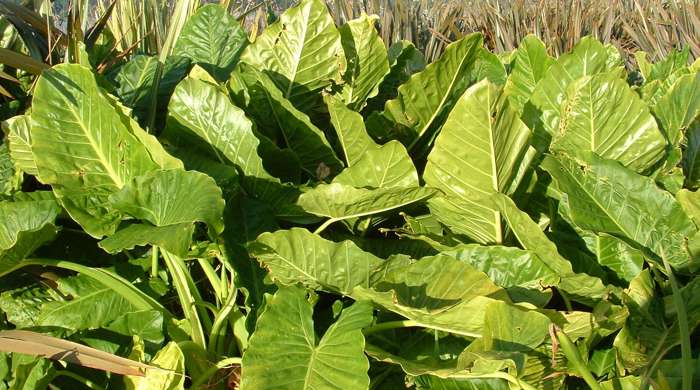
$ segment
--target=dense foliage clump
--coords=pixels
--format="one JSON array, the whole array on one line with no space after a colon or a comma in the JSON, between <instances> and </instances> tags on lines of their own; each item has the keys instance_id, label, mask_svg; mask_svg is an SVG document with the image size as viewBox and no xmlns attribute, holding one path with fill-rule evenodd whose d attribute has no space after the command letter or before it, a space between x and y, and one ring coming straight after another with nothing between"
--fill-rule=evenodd
<instances>
[{"instance_id":1,"label":"dense foliage clump","mask_svg":"<svg viewBox=\"0 0 700 390\"><path fill-rule=\"evenodd\" d=\"M99 45L86 46L78 39L68 48L67 62L39 72L27 110L3 123L6 136L0 149L0 381L0 389L56 388L153 389L211 388L272 389L577 389L693 388L698 350L693 344L700 319L699 249L700 197L700 64L688 65L688 51L679 51L654 64L641 52L635 55L640 68L628 73L616 48L586 36L569 52L553 59L539 39L528 35L515 51L496 56L484 48L480 33L450 43L440 58L428 65L414 45L401 40L387 49L375 28L375 17L365 15L337 27L321 0L304 0L251 40L239 23L217 4L202 6L182 26L181 33L160 56L136 55L104 68Z\"/></svg>"}]
</instances>

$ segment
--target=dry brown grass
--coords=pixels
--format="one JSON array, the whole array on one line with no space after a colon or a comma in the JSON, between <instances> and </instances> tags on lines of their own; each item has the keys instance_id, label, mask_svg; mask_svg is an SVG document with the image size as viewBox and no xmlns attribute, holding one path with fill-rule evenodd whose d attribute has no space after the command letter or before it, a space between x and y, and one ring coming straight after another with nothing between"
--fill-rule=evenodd
<instances>
[{"instance_id":1,"label":"dry brown grass","mask_svg":"<svg viewBox=\"0 0 700 390\"><path fill-rule=\"evenodd\" d=\"M661 58L675 48L689 46L692 59L700 57L700 2L680 0L481 0L462 1L442 0L327 0L328 5L338 23L356 17L362 12L373 13L380 16L381 35L387 44L402 39L414 41L431 60L441 53L446 43L474 31L483 32L488 47L499 52L513 50L525 35L533 33L539 36L555 55L568 51L583 36L592 35L605 42L613 43L625 53L641 50L647 51L653 59Z\"/></svg>"}]
</instances>

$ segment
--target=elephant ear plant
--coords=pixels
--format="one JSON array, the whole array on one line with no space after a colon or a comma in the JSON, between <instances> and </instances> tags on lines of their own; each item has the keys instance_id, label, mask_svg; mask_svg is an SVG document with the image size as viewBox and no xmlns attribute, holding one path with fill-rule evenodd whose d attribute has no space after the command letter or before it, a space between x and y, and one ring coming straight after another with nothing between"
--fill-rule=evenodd
<instances>
[{"instance_id":1,"label":"elephant ear plant","mask_svg":"<svg viewBox=\"0 0 700 390\"><path fill-rule=\"evenodd\" d=\"M626 70L617 49L586 36L572 51L553 59L539 39L530 35L508 56L496 56L484 48L481 34L468 35L448 45L441 57L425 66L414 46L403 42L386 49L375 27L376 18L365 15L337 27L322 0L303 0L252 40L233 17L217 4L202 5L183 25L169 56L136 55L103 75L88 63L62 63L40 72L28 110L4 122L0 155L0 389L427 389L690 389L698 386L696 329L700 321L699 237L700 209L700 73L674 55L656 64L639 55L639 69Z\"/></svg>"}]
</instances>

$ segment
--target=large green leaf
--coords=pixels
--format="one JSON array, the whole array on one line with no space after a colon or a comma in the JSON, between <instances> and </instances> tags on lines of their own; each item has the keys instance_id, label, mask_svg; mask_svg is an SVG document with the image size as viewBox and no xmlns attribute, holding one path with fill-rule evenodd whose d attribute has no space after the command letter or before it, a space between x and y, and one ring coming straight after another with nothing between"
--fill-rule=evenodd
<instances>
[{"instance_id":1,"label":"large green leaf","mask_svg":"<svg viewBox=\"0 0 700 390\"><path fill-rule=\"evenodd\" d=\"M511 193L517 185L516 175L528 146L531 131L518 119L518 113L509 107L507 100L502 98L500 89L488 81L482 81L468 89L455 105L436 140L435 145L428 157L424 178L427 185L441 190L448 196L430 201L431 212L456 233L464 234L477 241L484 243L502 242L504 234L499 213L478 200L496 192Z\"/></svg>"},{"instance_id":2,"label":"large green leaf","mask_svg":"<svg viewBox=\"0 0 700 390\"><path fill-rule=\"evenodd\" d=\"M31 132L32 150L37 167L39 180L52 186L59 200L71 216L91 235L98 237L112 233L121 219L119 213L110 208L107 202L108 196L120 189L132 178L157 168L146 149L130 131L126 124L121 120L120 114L98 88L95 77L89 69L80 65L63 64L44 72L38 81L34 92Z\"/></svg>"},{"instance_id":3,"label":"large green leaf","mask_svg":"<svg viewBox=\"0 0 700 390\"><path fill-rule=\"evenodd\" d=\"M299 158L302 167L310 177L317 178L320 166L330 168L332 174L342 169L342 164L335 154L323 132L311 122L309 116L295 108L292 101L285 98L282 91L276 87L271 78L252 67L242 64L237 75L245 83L250 99L245 111L255 119L259 131L272 139L286 144Z\"/></svg>"},{"instance_id":4,"label":"large green leaf","mask_svg":"<svg viewBox=\"0 0 700 390\"><path fill-rule=\"evenodd\" d=\"M525 106L523 117L530 128L544 131L553 136L559 127L559 122L561 107L569 84L582 77L609 72L620 74L622 70L622 62L619 54L612 46L605 46L593 37L583 37L571 52L563 55L548 68L546 76L541 79L533 91L529 101Z\"/></svg>"},{"instance_id":5,"label":"large green leaf","mask_svg":"<svg viewBox=\"0 0 700 390\"><path fill-rule=\"evenodd\" d=\"M222 5L208 4L199 8L195 14L188 18L178 38L173 51L173 55L187 57L211 73L218 81L225 81L240 57L241 53L248 43L247 34L240 24Z\"/></svg>"},{"instance_id":6,"label":"large green leaf","mask_svg":"<svg viewBox=\"0 0 700 390\"><path fill-rule=\"evenodd\" d=\"M6 130L9 146L10 154L17 170L36 176L38 172L31 147L30 127L31 120L28 114L13 117L2 123L3 129Z\"/></svg>"},{"instance_id":7,"label":"large green leaf","mask_svg":"<svg viewBox=\"0 0 700 390\"><path fill-rule=\"evenodd\" d=\"M504 92L513 101L515 106L520 110L529 99L540 80L545 77L549 68L554 61L547 53L546 47L542 41L534 35L527 35L520 43L512 58L511 64L511 70L504 88Z\"/></svg>"},{"instance_id":8,"label":"large green leaf","mask_svg":"<svg viewBox=\"0 0 700 390\"><path fill-rule=\"evenodd\" d=\"M362 116L346 107L339 99L328 95L325 99L328 108L332 123L335 128L347 162L348 167L339 174L333 181L338 183L361 187L418 186L418 176L414 165L404 146L396 141L390 141L382 146L376 144L366 131Z\"/></svg>"},{"instance_id":9,"label":"large green leaf","mask_svg":"<svg viewBox=\"0 0 700 390\"><path fill-rule=\"evenodd\" d=\"M215 86L199 80L188 78L180 83L176 88L168 108L168 123L164 135L175 144L184 147L196 147L201 151L211 156L221 163L231 163L235 165L247 176L266 178L272 178L264 169L262 160L257 151L260 142L253 133L253 125L242 110L232 104L226 94Z\"/></svg>"},{"instance_id":10,"label":"large green leaf","mask_svg":"<svg viewBox=\"0 0 700 390\"><path fill-rule=\"evenodd\" d=\"M94 329L104 326L123 314L138 310L134 305L118 293L110 286L90 277L80 275L61 279L58 283L58 289L62 294L70 299L45 303L41 308L37 323L42 326L55 326L73 330Z\"/></svg>"},{"instance_id":11,"label":"large green leaf","mask_svg":"<svg viewBox=\"0 0 700 390\"><path fill-rule=\"evenodd\" d=\"M268 389L309 390L315 389L360 390L369 388L369 378L367 374L369 363L364 353L364 337L361 330L372 322L372 307L365 302L357 302L342 311L337 321L331 325L318 342L312 316L313 308L306 298L306 291L296 287L287 287L279 290L269 301L266 309L259 319L256 331L250 339L249 347L243 357L241 390Z\"/></svg>"},{"instance_id":12,"label":"large green leaf","mask_svg":"<svg viewBox=\"0 0 700 390\"><path fill-rule=\"evenodd\" d=\"M559 126L553 137L551 148L571 153L589 150L605 158L617 160L631 169L642 172L656 163L665 154L666 142L655 121L644 102L631 90L625 81L613 74L603 74L583 77L571 83L567 89L558 120Z\"/></svg>"},{"instance_id":13,"label":"large green leaf","mask_svg":"<svg viewBox=\"0 0 700 390\"><path fill-rule=\"evenodd\" d=\"M0 219L2 223L0 227L0 276L4 275L19 267L22 260L42 245L52 240L56 234L56 228L53 224L60 210L54 200L46 201L0 202Z\"/></svg>"},{"instance_id":14,"label":"large green leaf","mask_svg":"<svg viewBox=\"0 0 700 390\"><path fill-rule=\"evenodd\" d=\"M321 105L319 91L335 83L339 83L345 67L345 60L340 35L323 1L319 0L303 0L299 5L289 8L280 16L278 21L267 27L264 31L243 53L241 60L266 73L280 90L284 98L292 102L296 108L309 114Z\"/></svg>"},{"instance_id":15,"label":"large green leaf","mask_svg":"<svg viewBox=\"0 0 700 390\"><path fill-rule=\"evenodd\" d=\"M346 105L352 109L358 111L362 109L368 99L377 95L379 84L389 72L389 62L386 47L374 26L378 18L376 15L370 16L364 13L358 18L347 22L340 29L341 41L347 62L347 71L343 78L345 82L340 92L340 96Z\"/></svg>"},{"instance_id":16,"label":"large green leaf","mask_svg":"<svg viewBox=\"0 0 700 390\"><path fill-rule=\"evenodd\" d=\"M652 109L657 118L670 143L676 147L682 139L685 132L700 114L700 72L690 73L677 79L671 88L657 103Z\"/></svg>"},{"instance_id":17,"label":"large green leaf","mask_svg":"<svg viewBox=\"0 0 700 390\"><path fill-rule=\"evenodd\" d=\"M191 223L181 223L163 226L154 226L147 223L143 224L133 224L119 230L109 237L99 242L99 246L109 253L115 254L125 250L130 250L137 246L141 246L152 245L160 247L180 257L186 257L191 241L192 234L194 233L194 225Z\"/></svg>"},{"instance_id":18,"label":"large green leaf","mask_svg":"<svg viewBox=\"0 0 700 390\"><path fill-rule=\"evenodd\" d=\"M687 250L686 237L695 233L697 229L671 194L659 189L652 179L637 174L623 167L617 162L600 158L591 153L584 153L582 158L576 159L560 156L556 158L550 156L546 157L541 166L554 178L560 191L566 194L570 208L572 221L581 228L614 235L636 242L666 260L676 268L696 267Z\"/></svg>"},{"instance_id":19,"label":"large green leaf","mask_svg":"<svg viewBox=\"0 0 700 390\"><path fill-rule=\"evenodd\" d=\"M482 44L482 38L480 34L472 34L457 41L447 46L440 59L429 65L422 71L414 75L404 84L398 88L398 97L387 102L383 112L370 118L369 127L375 128L392 127L391 133L405 144L410 145L409 149L413 149L413 145L424 144L428 143L433 137L444 117L462 94L466 87L469 73L477 57Z\"/></svg>"},{"instance_id":20,"label":"large green leaf","mask_svg":"<svg viewBox=\"0 0 700 390\"><path fill-rule=\"evenodd\" d=\"M250 253L269 271L273 279L285 285L292 285L299 282L310 288L326 290L349 294L355 286L369 287L369 277L373 270L382 263L381 259L362 250L350 240L337 243L327 240L304 229L294 228L290 230L279 230L273 233L263 233L249 248Z\"/></svg>"},{"instance_id":21,"label":"large green leaf","mask_svg":"<svg viewBox=\"0 0 700 390\"><path fill-rule=\"evenodd\" d=\"M223 217L224 203L221 190L216 184L212 178L200 172L179 170L162 170L151 172L145 175L136 177L121 190L110 197L110 203L117 209L125 213L160 227L185 223L204 222L217 233L223 231Z\"/></svg>"},{"instance_id":22,"label":"large green leaf","mask_svg":"<svg viewBox=\"0 0 700 390\"><path fill-rule=\"evenodd\" d=\"M377 150L378 146L374 141L367 133L362 115L346 107L345 103L338 98L331 95L326 95L324 99L326 103L332 124L335 129L346 162L348 167L355 165L369 150Z\"/></svg>"},{"instance_id":23,"label":"large green leaf","mask_svg":"<svg viewBox=\"0 0 700 390\"><path fill-rule=\"evenodd\" d=\"M385 144L369 150L358 160L356 164L343 170L340 174L333 179L333 183L347 184L356 187L417 187L419 184L417 171L403 144L397 141L391 141Z\"/></svg>"},{"instance_id":24,"label":"large green leaf","mask_svg":"<svg viewBox=\"0 0 700 390\"><path fill-rule=\"evenodd\" d=\"M421 187L391 187L372 189L358 188L338 183L322 184L300 195L297 204L306 212L319 216L330 218L335 221L368 216L398 209L414 203L424 201L438 194L438 190Z\"/></svg>"},{"instance_id":25,"label":"large green leaf","mask_svg":"<svg viewBox=\"0 0 700 390\"><path fill-rule=\"evenodd\" d=\"M369 289L358 285L352 293L353 298L371 300L385 309L396 313L414 321L421 326L472 337L481 337L483 330L485 307L495 300L509 301L508 293L489 280L487 275L466 263L444 255L438 255L424 258L414 262L402 256L392 258L383 264L372 277L372 285Z\"/></svg>"}]
</instances>

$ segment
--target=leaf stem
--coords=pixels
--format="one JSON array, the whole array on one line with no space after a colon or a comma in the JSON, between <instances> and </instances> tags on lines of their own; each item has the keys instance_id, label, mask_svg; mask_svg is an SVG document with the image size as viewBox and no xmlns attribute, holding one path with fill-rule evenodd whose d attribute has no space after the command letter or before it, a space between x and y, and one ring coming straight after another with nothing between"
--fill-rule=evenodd
<instances>
[{"instance_id":1,"label":"leaf stem","mask_svg":"<svg viewBox=\"0 0 700 390\"><path fill-rule=\"evenodd\" d=\"M392 321L376 324L367 328L363 330L364 335L368 335L377 332L394 329L400 328L411 327L423 327L420 323L410 320L400 320L396 321Z\"/></svg>"},{"instance_id":2,"label":"leaf stem","mask_svg":"<svg viewBox=\"0 0 700 390\"><path fill-rule=\"evenodd\" d=\"M196 302L201 300L198 293L194 292L190 289L190 283L182 260L163 249L163 257L166 265L172 278L173 284L180 300L180 305L186 318L190 324L192 335L192 340L204 350L206 351L206 342L203 328L196 306Z\"/></svg>"},{"instance_id":3,"label":"leaf stem","mask_svg":"<svg viewBox=\"0 0 700 390\"><path fill-rule=\"evenodd\" d=\"M331 218L327 220L321 225L312 233L317 234L319 234L329 226L333 223L337 221L337 219L333 218Z\"/></svg>"},{"instance_id":4,"label":"leaf stem","mask_svg":"<svg viewBox=\"0 0 700 390\"><path fill-rule=\"evenodd\" d=\"M694 371L691 345L690 340L690 334L686 309L680 289L671 267L664 256L661 256L665 268L667 272L672 289L672 299L676 308L680 336L681 350L682 386L682 390L692 390L693 370Z\"/></svg>"},{"instance_id":5,"label":"leaf stem","mask_svg":"<svg viewBox=\"0 0 700 390\"><path fill-rule=\"evenodd\" d=\"M602 390L602 388L588 368L586 364L583 360L577 348L571 339L560 329L554 325L553 326L562 351L566 357L569 363L571 363L578 374L582 376L587 385L593 390Z\"/></svg>"},{"instance_id":6,"label":"leaf stem","mask_svg":"<svg viewBox=\"0 0 700 390\"><path fill-rule=\"evenodd\" d=\"M225 334L224 326L227 324L227 321L231 312L236 305L236 296L235 292L232 292L227 299L224 305L215 316L209 339L210 343L209 348L209 352L215 353L218 355L222 355L223 341Z\"/></svg>"},{"instance_id":7,"label":"leaf stem","mask_svg":"<svg viewBox=\"0 0 700 390\"><path fill-rule=\"evenodd\" d=\"M219 277L212 266L207 260L208 259L197 258L198 263L204 272L205 275L214 291L218 302L223 302L224 300L223 293Z\"/></svg>"},{"instance_id":8,"label":"leaf stem","mask_svg":"<svg viewBox=\"0 0 700 390\"><path fill-rule=\"evenodd\" d=\"M160 255L158 246L152 246L151 261L151 276L152 278L156 278L158 276L159 260Z\"/></svg>"}]
</instances>

